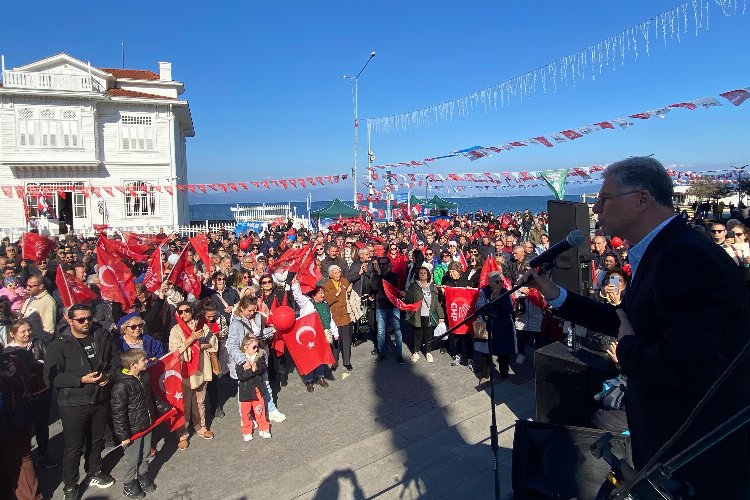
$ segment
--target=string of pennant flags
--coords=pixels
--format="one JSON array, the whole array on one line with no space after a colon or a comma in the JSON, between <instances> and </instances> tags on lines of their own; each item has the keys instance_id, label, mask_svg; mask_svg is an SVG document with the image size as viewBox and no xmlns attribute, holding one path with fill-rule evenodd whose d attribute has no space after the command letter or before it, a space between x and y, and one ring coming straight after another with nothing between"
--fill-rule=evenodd
<instances>
[{"instance_id":1,"label":"string of pennant flags","mask_svg":"<svg viewBox=\"0 0 750 500\"><path fill-rule=\"evenodd\" d=\"M489 172L434 174L390 174L389 179L407 179L411 182L400 182L384 185L382 190L375 190L369 195L358 193L356 203L360 204L366 201L372 203L390 202L395 205L406 206L405 202L400 202L392 198L393 193L402 189L412 189L418 187L424 187L429 191L459 194L471 190L483 191L496 190L525 190L543 186L552 187L548 179L556 177L563 180L563 184L572 184L576 185L593 184L601 181L601 175L608 165L592 165L593 166L557 169L553 170L514 172ZM709 178L726 185L737 185L741 174L735 169L714 169L681 171L667 168L668 173L676 185L686 185L700 179ZM360 205L359 210L373 211L366 205ZM468 183L461 185L448 185L450 181Z\"/></svg>"},{"instance_id":2,"label":"string of pennant flags","mask_svg":"<svg viewBox=\"0 0 750 500\"><path fill-rule=\"evenodd\" d=\"M644 121L655 117L664 119L668 113L677 109L692 110L702 110L724 105L715 97L705 97L683 102L679 102L623 117L604 120L591 124L533 137L528 139L518 140L495 146L476 146L454 151L439 156L403 162L368 166L371 175L377 176L376 169L380 170L404 167L421 167L426 166L438 160L453 157L465 157L472 161L498 154L502 152L535 145L550 148L560 144L575 140L599 131L608 130L627 129L640 121ZM717 95L735 106L739 106L750 97L750 87L746 87L721 93Z\"/></svg>"},{"instance_id":3,"label":"string of pennant flags","mask_svg":"<svg viewBox=\"0 0 750 500\"><path fill-rule=\"evenodd\" d=\"M548 148L604 130L626 129L641 120L647 120L655 117L664 119L668 113L676 109L697 110L723 106L722 101L713 96L680 102L619 118L605 120L592 124L495 146L474 146L435 157L398 163L377 165L368 167L372 180L401 180L405 186L421 185L425 181L433 183L446 181L499 183L507 180L505 189L509 189L512 181L523 182L539 180L539 172L503 172L499 173L485 172L458 174L389 174L380 174L380 170L402 167L420 167L429 165L440 159L452 157L464 157L473 161L506 151L540 144ZM216 183L163 185L144 182L131 183L127 185L95 186L81 183L29 185L1 185L0 189L6 197L45 196L57 194L64 198L68 192L80 192L85 196L112 197L122 194L134 195L153 192L164 193L173 196L175 189L183 193L202 194L213 192L283 189L296 189L337 184L348 179L350 174L338 174L293 178L253 180L249 181ZM750 98L750 86L717 94L720 98L738 107ZM585 177L586 168L579 168L580 172L573 174Z\"/></svg>"},{"instance_id":4,"label":"string of pennant flags","mask_svg":"<svg viewBox=\"0 0 750 500\"><path fill-rule=\"evenodd\" d=\"M644 52L650 58L651 48L661 41L666 51L668 44L681 43L683 37L687 38L689 31L694 31L695 37L702 31L709 31L711 0L689 0L680 3L674 7L584 48L498 84L434 105L420 109L392 115L366 119L369 133L385 133L429 126L436 123L449 122L458 117L466 117L474 110L483 109L485 113L508 106L515 102L522 103L538 93L556 93L558 86L575 86L589 80L593 81L606 70L614 71L628 62L637 63L639 54ZM744 15L747 9L747 0L713 0L723 18Z\"/></svg>"}]
</instances>

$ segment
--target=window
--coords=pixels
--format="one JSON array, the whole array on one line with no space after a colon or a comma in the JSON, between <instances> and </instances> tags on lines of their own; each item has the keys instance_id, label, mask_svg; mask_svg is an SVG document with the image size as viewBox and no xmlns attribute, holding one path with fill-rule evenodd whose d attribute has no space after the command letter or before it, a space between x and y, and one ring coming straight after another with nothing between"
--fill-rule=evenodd
<instances>
[{"instance_id":1,"label":"window","mask_svg":"<svg viewBox=\"0 0 750 500\"><path fill-rule=\"evenodd\" d=\"M83 182L68 183L60 182L50 182L46 183L28 183L26 186L26 203L29 217L46 217L56 219L59 214L58 210L60 205L58 191L64 191L69 198L72 194L73 206L73 216L76 218L85 218L87 215L87 205L86 198L81 190L84 186Z\"/></svg>"},{"instance_id":2,"label":"window","mask_svg":"<svg viewBox=\"0 0 750 500\"><path fill-rule=\"evenodd\" d=\"M26 147L51 148L79 148L80 140L79 113L72 109L40 108L18 108L17 116L18 145Z\"/></svg>"},{"instance_id":3,"label":"window","mask_svg":"<svg viewBox=\"0 0 750 500\"><path fill-rule=\"evenodd\" d=\"M150 151L154 150L154 136L151 116L133 115L122 115L120 129L122 150L145 151Z\"/></svg>"},{"instance_id":4,"label":"window","mask_svg":"<svg viewBox=\"0 0 750 500\"><path fill-rule=\"evenodd\" d=\"M156 196L153 184L149 182L137 181L125 183L125 217L132 217L152 216L156 215Z\"/></svg>"}]
</instances>

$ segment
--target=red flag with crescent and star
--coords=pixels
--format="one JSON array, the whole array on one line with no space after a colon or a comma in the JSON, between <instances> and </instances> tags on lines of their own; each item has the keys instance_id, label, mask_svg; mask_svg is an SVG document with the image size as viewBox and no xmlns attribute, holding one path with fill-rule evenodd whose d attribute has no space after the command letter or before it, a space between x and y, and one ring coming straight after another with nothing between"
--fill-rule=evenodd
<instances>
[{"instance_id":1,"label":"red flag with crescent and star","mask_svg":"<svg viewBox=\"0 0 750 500\"><path fill-rule=\"evenodd\" d=\"M329 344L326 338L321 320L316 311L297 319L292 329L281 335L301 375L306 375L322 364L333 365L335 361Z\"/></svg>"},{"instance_id":2,"label":"red flag with crescent and star","mask_svg":"<svg viewBox=\"0 0 750 500\"><path fill-rule=\"evenodd\" d=\"M22 248L22 259L29 260L36 262L46 259L51 251L54 244L54 241L38 233L28 232L23 235Z\"/></svg>"},{"instance_id":3,"label":"red flag with crescent and star","mask_svg":"<svg viewBox=\"0 0 750 500\"><path fill-rule=\"evenodd\" d=\"M62 301L65 308L69 307L73 304L86 303L98 297L89 287L73 274L66 273L62 270L62 266L58 266L55 281Z\"/></svg>"},{"instance_id":4,"label":"red flag with crescent and star","mask_svg":"<svg viewBox=\"0 0 750 500\"><path fill-rule=\"evenodd\" d=\"M476 309L476 304L479 294L479 289L475 288L468 288L452 287L446 286L444 289L446 305L448 327L451 328L463 320ZM469 332L474 322L472 321L463 325L454 331L455 334L465 334Z\"/></svg>"},{"instance_id":5,"label":"red flag with crescent and star","mask_svg":"<svg viewBox=\"0 0 750 500\"><path fill-rule=\"evenodd\" d=\"M124 259L132 259L139 262L144 262L148 260L148 256L140 253L130 248L128 245L116 240L108 239L105 234L100 234L97 246L103 247L108 253L115 254Z\"/></svg>"},{"instance_id":6,"label":"red flag with crescent and star","mask_svg":"<svg viewBox=\"0 0 750 500\"><path fill-rule=\"evenodd\" d=\"M98 269L99 283L101 294L104 299L122 304L124 311L130 311L137 295L135 288L134 278L130 269L122 260L119 256L111 254L105 245L104 241L106 238L100 237L96 247Z\"/></svg>"},{"instance_id":7,"label":"red flag with crescent and star","mask_svg":"<svg viewBox=\"0 0 750 500\"><path fill-rule=\"evenodd\" d=\"M297 280L300 282L301 289L303 293L307 293L315 289L317 283L323 279L317 260L315 256L315 252L311 250L313 248L312 245L306 255L302 258L299 270L296 275Z\"/></svg>"},{"instance_id":8,"label":"red flag with crescent and star","mask_svg":"<svg viewBox=\"0 0 750 500\"><path fill-rule=\"evenodd\" d=\"M175 414L169 418L170 431L174 431L184 427L184 403L182 377L180 369L180 359L178 351L172 351L158 360L147 369L150 375L151 388L155 396L160 398L165 401L176 410Z\"/></svg>"}]
</instances>

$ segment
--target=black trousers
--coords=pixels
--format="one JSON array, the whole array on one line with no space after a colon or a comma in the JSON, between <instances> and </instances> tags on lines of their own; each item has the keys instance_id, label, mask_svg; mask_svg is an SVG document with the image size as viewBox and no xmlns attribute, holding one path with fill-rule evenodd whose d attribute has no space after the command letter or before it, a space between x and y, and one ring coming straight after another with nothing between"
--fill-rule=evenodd
<instances>
[{"instance_id":1,"label":"black trousers","mask_svg":"<svg viewBox=\"0 0 750 500\"><path fill-rule=\"evenodd\" d=\"M466 362L471 359L473 350L471 332L459 335L455 334L450 334L448 340L448 352L453 357L457 355L461 356L463 362Z\"/></svg>"},{"instance_id":2,"label":"black trousers","mask_svg":"<svg viewBox=\"0 0 750 500\"><path fill-rule=\"evenodd\" d=\"M351 323L344 326L338 326L339 337L338 342L338 351L340 351L344 365L351 365L351 354L352 340L353 324ZM334 350L336 362L338 362L338 353Z\"/></svg>"},{"instance_id":3,"label":"black trousers","mask_svg":"<svg viewBox=\"0 0 750 500\"><path fill-rule=\"evenodd\" d=\"M421 327L413 327L414 336L413 353L424 352L425 354L430 352L434 349L432 343L434 332L434 327L430 326L429 316L421 316L420 321Z\"/></svg>"},{"instance_id":4,"label":"black trousers","mask_svg":"<svg viewBox=\"0 0 750 500\"><path fill-rule=\"evenodd\" d=\"M63 428L64 447L62 468L63 480L65 487L71 487L78 484L80 459L85 450L85 460L84 465L87 475L93 475L100 471L102 460L101 454L104 448L104 434L107 416L106 404L100 402L99 404L80 406L60 406L59 411Z\"/></svg>"},{"instance_id":5,"label":"black trousers","mask_svg":"<svg viewBox=\"0 0 750 500\"><path fill-rule=\"evenodd\" d=\"M32 421L35 433L38 449L38 456L44 456L47 452L49 437L49 420L51 409L51 390L47 390L36 399L32 400L33 410Z\"/></svg>"},{"instance_id":6,"label":"black trousers","mask_svg":"<svg viewBox=\"0 0 750 500\"><path fill-rule=\"evenodd\" d=\"M206 386L207 395L209 402L212 414L215 414L216 410L223 407L227 400L234 396L237 392L238 382L230 377L229 372L228 372L221 376L215 376Z\"/></svg>"}]
</instances>

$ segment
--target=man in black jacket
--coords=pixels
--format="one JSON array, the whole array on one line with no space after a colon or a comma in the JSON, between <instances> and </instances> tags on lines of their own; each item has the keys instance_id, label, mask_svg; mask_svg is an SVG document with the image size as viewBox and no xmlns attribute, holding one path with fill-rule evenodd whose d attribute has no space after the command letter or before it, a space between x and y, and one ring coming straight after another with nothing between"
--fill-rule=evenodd
<instances>
[{"instance_id":1,"label":"man in black jacket","mask_svg":"<svg viewBox=\"0 0 750 500\"><path fill-rule=\"evenodd\" d=\"M61 334L51 342L47 349L44 370L44 375L48 385L58 390L58 406L63 428L64 447L63 466L64 495L66 500L77 498L80 460L85 445L87 452L85 466L89 485L107 489L115 480L108 474L101 471L101 454L104 448L104 436L110 380L119 366L119 355L108 332L93 323L93 313L89 306L75 303L68 311L67 321L70 326L70 333Z\"/></svg>"},{"instance_id":2,"label":"man in black jacket","mask_svg":"<svg viewBox=\"0 0 750 500\"><path fill-rule=\"evenodd\" d=\"M685 225L672 208L672 181L661 163L651 158L629 158L611 165L605 171L601 190L593 209L606 233L625 237L632 244L628 256L632 271L632 280L620 309L567 292L548 280L534 275L531 285L539 289L564 318L594 330L618 337L616 356L628 380L626 399L627 414L632 440L634 466L643 469L686 420L709 389L746 344L750 335L750 316L747 292L737 267L722 249ZM750 498L750 442L746 425L675 472L674 479L691 483L698 498ZM722 384L678 440L657 457L657 463L666 461L750 404L750 358L746 357Z\"/></svg>"},{"instance_id":3,"label":"man in black jacket","mask_svg":"<svg viewBox=\"0 0 750 500\"><path fill-rule=\"evenodd\" d=\"M396 360L398 364L403 364L402 351L402 334L400 324L400 311L394 305L387 296L384 289L383 281L390 283L394 288L398 289L398 275L391 271L391 264L388 257L380 257L374 262L375 278L373 282L373 286L375 293L375 301L376 309L375 313L377 326L377 342L378 356L377 361L382 361L387 358L385 354L387 351L386 325L389 320L392 325L395 343L395 350Z\"/></svg>"}]
</instances>

